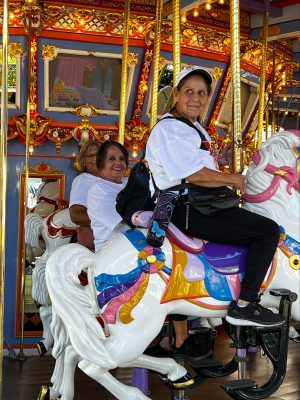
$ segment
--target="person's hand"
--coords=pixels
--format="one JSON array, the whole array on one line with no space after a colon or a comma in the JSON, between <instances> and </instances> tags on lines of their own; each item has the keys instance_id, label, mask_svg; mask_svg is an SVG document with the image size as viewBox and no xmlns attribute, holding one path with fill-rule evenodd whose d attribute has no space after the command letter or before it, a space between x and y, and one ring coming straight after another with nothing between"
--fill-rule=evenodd
<instances>
[{"instance_id":1,"label":"person's hand","mask_svg":"<svg viewBox=\"0 0 300 400\"><path fill-rule=\"evenodd\" d=\"M232 175L231 173L232 180L232 184L236 189L240 190L240 191L242 195L245 191L246 181L246 176L239 174L233 173Z\"/></svg>"}]
</instances>

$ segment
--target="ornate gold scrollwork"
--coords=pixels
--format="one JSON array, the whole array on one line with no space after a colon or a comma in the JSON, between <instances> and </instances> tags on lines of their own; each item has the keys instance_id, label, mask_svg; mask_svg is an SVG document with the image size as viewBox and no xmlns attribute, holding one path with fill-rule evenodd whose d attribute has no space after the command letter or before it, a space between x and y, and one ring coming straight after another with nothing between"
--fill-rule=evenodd
<instances>
[{"instance_id":1,"label":"ornate gold scrollwork","mask_svg":"<svg viewBox=\"0 0 300 400\"><path fill-rule=\"evenodd\" d=\"M136 53L128 53L128 57L127 62L128 65L136 65L138 62L138 54Z\"/></svg>"},{"instance_id":2,"label":"ornate gold scrollwork","mask_svg":"<svg viewBox=\"0 0 300 400\"><path fill-rule=\"evenodd\" d=\"M46 135L48 127L52 120L51 116L47 118L40 114L36 114L34 119L30 119L30 145L35 146L42 144L47 138ZM22 114L18 116L13 115L13 121L14 121L21 140L24 144L26 140L26 114Z\"/></svg>"},{"instance_id":3,"label":"ornate gold scrollwork","mask_svg":"<svg viewBox=\"0 0 300 400\"><path fill-rule=\"evenodd\" d=\"M44 174L54 174L61 173L61 171L57 168L51 168L51 166L49 164L42 162L40 163L39 163L33 167L29 167L29 173L34 173L39 174L43 173Z\"/></svg>"},{"instance_id":4,"label":"ornate gold scrollwork","mask_svg":"<svg viewBox=\"0 0 300 400\"><path fill-rule=\"evenodd\" d=\"M72 110L71 112L75 115L79 117L88 118L100 115L101 114L101 110L97 109L92 105L88 103L87 103L80 105L73 109Z\"/></svg>"},{"instance_id":5,"label":"ornate gold scrollwork","mask_svg":"<svg viewBox=\"0 0 300 400\"><path fill-rule=\"evenodd\" d=\"M14 57L18 55L22 56L23 54L23 50L22 43L16 42L10 42L9 45L9 56Z\"/></svg>"},{"instance_id":6,"label":"ornate gold scrollwork","mask_svg":"<svg viewBox=\"0 0 300 400\"><path fill-rule=\"evenodd\" d=\"M89 119L87 118L83 118L79 126L75 127L72 133L74 138L81 144L86 141L92 140L95 138L96 134L96 130L90 123Z\"/></svg>"},{"instance_id":7,"label":"ornate gold scrollwork","mask_svg":"<svg viewBox=\"0 0 300 400\"><path fill-rule=\"evenodd\" d=\"M45 58L49 58L51 60L55 59L57 56L58 52L58 48L56 46L50 45L43 45L42 48L42 58L44 62Z\"/></svg>"},{"instance_id":8,"label":"ornate gold scrollwork","mask_svg":"<svg viewBox=\"0 0 300 400\"><path fill-rule=\"evenodd\" d=\"M126 147L132 150L136 151L141 150L144 146L146 142L149 132L149 127L146 125L141 121L135 121L131 120L133 121L127 121L125 127L125 139Z\"/></svg>"}]
</instances>

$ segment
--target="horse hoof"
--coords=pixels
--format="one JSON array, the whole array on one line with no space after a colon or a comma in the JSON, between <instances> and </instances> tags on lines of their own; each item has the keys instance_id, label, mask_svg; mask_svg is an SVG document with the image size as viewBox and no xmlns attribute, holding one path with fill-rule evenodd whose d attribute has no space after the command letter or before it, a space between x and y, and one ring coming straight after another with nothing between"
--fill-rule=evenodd
<instances>
[{"instance_id":1,"label":"horse hoof","mask_svg":"<svg viewBox=\"0 0 300 400\"><path fill-rule=\"evenodd\" d=\"M187 374L177 380L173 381L169 380L165 375L162 377L163 384L164 383L172 390L178 390L188 388L193 385L194 385L195 382L191 375L189 373L185 373Z\"/></svg>"},{"instance_id":2,"label":"horse hoof","mask_svg":"<svg viewBox=\"0 0 300 400\"><path fill-rule=\"evenodd\" d=\"M37 343L36 344L38 351L40 357L41 357L47 353L47 350L43 342L41 341Z\"/></svg>"},{"instance_id":3,"label":"horse hoof","mask_svg":"<svg viewBox=\"0 0 300 400\"><path fill-rule=\"evenodd\" d=\"M42 386L40 390L38 399L36 400L50 400L50 391L48 387L46 386Z\"/></svg>"}]
</instances>

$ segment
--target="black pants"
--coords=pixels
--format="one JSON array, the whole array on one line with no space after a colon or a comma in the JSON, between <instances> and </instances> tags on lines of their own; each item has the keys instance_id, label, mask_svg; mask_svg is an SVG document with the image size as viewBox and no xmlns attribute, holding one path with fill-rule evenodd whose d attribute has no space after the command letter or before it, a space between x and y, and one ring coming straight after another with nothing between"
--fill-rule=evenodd
<instances>
[{"instance_id":1,"label":"black pants","mask_svg":"<svg viewBox=\"0 0 300 400\"><path fill-rule=\"evenodd\" d=\"M220 211L210 216L206 216L187 206L185 200L185 195L178 202L174 210L171 220L178 228L188 235L214 242L224 244L239 245L248 248L245 275L241 287L240 299L247 301L254 301L256 298L267 271L274 256L279 240L279 227L276 222L270 219L241 208L234 208ZM187 207L189 208L188 219L186 217Z\"/></svg>"}]
</instances>

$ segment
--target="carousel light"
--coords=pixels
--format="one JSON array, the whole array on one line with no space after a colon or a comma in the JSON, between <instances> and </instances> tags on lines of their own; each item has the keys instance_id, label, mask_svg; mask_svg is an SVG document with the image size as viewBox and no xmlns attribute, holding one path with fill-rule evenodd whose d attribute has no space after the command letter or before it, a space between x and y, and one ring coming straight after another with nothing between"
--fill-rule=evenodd
<instances>
[{"instance_id":1,"label":"carousel light","mask_svg":"<svg viewBox=\"0 0 300 400\"><path fill-rule=\"evenodd\" d=\"M142 33L144 29L143 25L139 25L138 28L138 32L141 33Z\"/></svg>"},{"instance_id":2,"label":"carousel light","mask_svg":"<svg viewBox=\"0 0 300 400\"><path fill-rule=\"evenodd\" d=\"M79 24L83 26L85 24L85 20L82 18L81 20L80 18Z\"/></svg>"},{"instance_id":3,"label":"carousel light","mask_svg":"<svg viewBox=\"0 0 300 400\"><path fill-rule=\"evenodd\" d=\"M192 42L196 42L197 40L197 35L193 35L192 40Z\"/></svg>"},{"instance_id":4,"label":"carousel light","mask_svg":"<svg viewBox=\"0 0 300 400\"><path fill-rule=\"evenodd\" d=\"M200 16L199 15L199 13L198 8L195 8L193 12L193 16L196 17Z\"/></svg>"},{"instance_id":5,"label":"carousel light","mask_svg":"<svg viewBox=\"0 0 300 400\"><path fill-rule=\"evenodd\" d=\"M210 9L211 11L211 2L209 1L207 1L205 5L205 9L209 11Z\"/></svg>"},{"instance_id":6,"label":"carousel light","mask_svg":"<svg viewBox=\"0 0 300 400\"><path fill-rule=\"evenodd\" d=\"M285 95L283 98L283 101L286 101L287 99L287 97Z\"/></svg>"},{"instance_id":7,"label":"carousel light","mask_svg":"<svg viewBox=\"0 0 300 400\"><path fill-rule=\"evenodd\" d=\"M31 146L30 144L28 150L30 155L32 155L34 151L34 147L31 143Z\"/></svg>"},{"instance_id":8,"label":"carousel light","mask_svg":"<svg viewBox=\"0 0 300 400\"><path fill-rule=\"evenodd\" d=\"M184 12L181 17L181 22L186 23L187 21L186 13Z\"/></svg>"},{"instance_id":9,"label":"carousel light","mask_svg":"<svg viewBox=\"0 0 300 400\"><path fill-rule=\"evenodd\" d=\"M224 3L225 5L225 0L219 0L219 4L223 5Z\"/></svg>"},{"instance_id":10,"label":"carousel light","mask_svg":"<svg viewBox=\"0 0 300 400\"><path fill-rule=\"evenodd\" d=\"M288 111L285 111L285 115L288 115Z\"/></svg>"},{"instance_id":11,"label":"carousel light","mask_svg":"<svg viewBox=\"0 0 300 400\"><path fill-rule=\"evenodd\" d=\"M137 150L133 150L131 154L132 156L132 158L137 158L138 154Z\"/></svg>"},{"instance_id":12,"label":"carousel light","mask_svg":"<svg viewBox=\"0 0 300 400\"><path fill-rule=\"evenodd\" d=\"M10 12L9 14L9 18L10 20L14 20L15 18L15 16L13 12Z\"/></svg>"}]
</instances>

